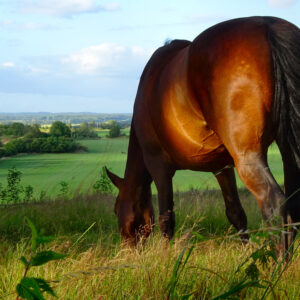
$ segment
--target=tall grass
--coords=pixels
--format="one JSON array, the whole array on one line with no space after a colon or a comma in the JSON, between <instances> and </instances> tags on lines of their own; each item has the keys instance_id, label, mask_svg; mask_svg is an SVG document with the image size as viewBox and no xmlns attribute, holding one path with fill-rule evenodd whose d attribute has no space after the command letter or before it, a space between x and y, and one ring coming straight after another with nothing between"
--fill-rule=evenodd
<instances>
[{"instance_id":1,"label":"tall grass","mask_svg":"<svg viewBox=\"0 0 300 300\"><path fill-rule=\"evenodd\" d=\"M163 240L157 228L148 240L133 249L122 246L113 209L114 200L112 196L102 195L81 195L68 200L60 200L1 208L0 209L0 298L15 299L14 289L23 274L23 268L18 258L29 252L30 231L24 220L25 216L29 217L38 228L44 228L46 235L54 235L57 239L49 245L52 250L69 254L65 260L52 262L43 267L38 267L32 271L32 276L46 278L54 289L60 299L168 299L184 299L184 295L190 295L188 299L210 299L226 292L243 279L243 272L236 272L239 266L258 246L254 244L243 245L236 237L227 237L235 232L226 220L224 206L220 193L216 191L204 192L191 191L187 193L175 193L176 233L174 240L170 243ZM267 299L300 299L299 287L300 275L299 250ZM261 224L261 216L254 199L246 191L241 193L242 202L247 212L250 229L258 229ZM264 293L262 289L250 287L241 292L238 299L260 299ZM277 265L269 262L267 269L259 265L259 270L263 279L269 282ZM174 270L181 254L182 260L174 278ZM195 238L194 232L200 233L204 240ZM191 247L193 247L185 265L181 268Z\"/></svg>"}]
</instances>

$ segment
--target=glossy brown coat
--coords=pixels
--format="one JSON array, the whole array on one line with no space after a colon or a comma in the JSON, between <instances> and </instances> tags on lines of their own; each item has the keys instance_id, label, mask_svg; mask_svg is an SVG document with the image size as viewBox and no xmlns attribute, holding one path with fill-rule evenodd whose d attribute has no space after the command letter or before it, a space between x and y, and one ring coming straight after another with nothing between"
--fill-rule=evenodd
<instances>
[{"instance_id":1,"label":"glossy brown coat","mask_svg":"<svg viewBox=\"0 0 300 300\"><path fill-rule=\"evenodd\" d=\"M246 216L240 202L237 191L234 172L231 166L235 166L241 179L256 198L261 208L264 219L269 222L275 214L279 214L279 208L284 206L285 196L271 174L267 164L267 149L271 142L277 137L278 119L275 114L275 83L274 64L269 36L275 31L270 24L282 24L297 31L294 26L280 19L255 17L231 20L212 27L201 34L192 42L176 40L162 47L155 52L146 66L141 78L135 102L130 138L127 163L124 180L109 172L107 173L119 190L115 209L118 217L120 231L123 237L134 240L142 235L147 236L150 232L154 220L151 199L150 182L154 181L158 190L160 227L164 235L171 238L173 234L175 221L173 210L172 178L176 170L183 169L212 172L216 175L224 197L228 219L239 231L245 231L247 226ZM296 174L300 174L298 166L293 162ZM293 221L298 221L298 213ZM281 215L286 215L282 208ZM300 186L296 183L294 189Z\"/></svg>"}]
</instances>

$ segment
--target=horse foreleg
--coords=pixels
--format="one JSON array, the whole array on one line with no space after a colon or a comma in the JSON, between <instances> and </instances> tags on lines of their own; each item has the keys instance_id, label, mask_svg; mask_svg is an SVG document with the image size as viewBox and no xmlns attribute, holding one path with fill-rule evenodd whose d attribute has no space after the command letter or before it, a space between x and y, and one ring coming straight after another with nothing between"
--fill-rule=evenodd
<instances>
[{"instance_id":1,"label":"horse foreleg","mask_svg":"<svg viewBox=\"0 0 300 300\"><path fill-rule=\"evenodd\" d=\"M173 201L173 197L172 178L164 178L166 179L161 179L161 181L156 184L157 190L158 190L159 210L159 221L160 229L163 235L169 239L173 237L174 233L175 221L175 215L173 211L173 207L174 205Z\"/></svg>"},{"instance_id":2,"label":"horse foreleg","mask_svg":"<svg viewBox=\"0 0 300 300\"><path fill-rule=\"evenodd\" d=\"M158 157L147 157L145 160L148 170L152 177L157 189L158 194L159 210L159 221L160 229L164 237L170 239L174 236L175 219L175 215L173 211L174 202L173 201L173 193L172 178L175 172L172 168L162 162L164 161Z\"/></svg>"},{"instance_id":3,"label":"horse foreleg","mask_svg":"<svg viewBox=\"0 0 300 300\"><path fill-rule=\"evenodd\" d=\"M221 189L225 203L226 209L226 214L229 221L240 233L240 236L243 242L247 242L249 238L248 234L244 233L247 229L247 218L243 208L240 202L239 196L238 194L235 176L234 169L232 168L227 168L219 172L215 175L221 188Z\"/></svg>"}]
</instances>

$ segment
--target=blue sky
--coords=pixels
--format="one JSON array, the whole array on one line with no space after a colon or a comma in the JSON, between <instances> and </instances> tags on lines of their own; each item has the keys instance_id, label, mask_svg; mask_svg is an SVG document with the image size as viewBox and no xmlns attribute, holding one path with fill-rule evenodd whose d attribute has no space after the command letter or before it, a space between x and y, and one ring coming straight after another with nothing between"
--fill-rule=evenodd
<instances>
[{"instance_id":1,"label":"blue sky","mask_svg":"<svg viewBox=\"0 0 300 300\"><path fill-rule=\"evenodd\" d=\"M105 1L95 0L0 0L0 112L37 112L41 111L58 112L131 112L140 75L144 66L154 50L162 45L166 39L178 38L191 40L208 27L224 20L239 17L257 15L270 15L284 18L300 27L300 0L183 0L126 0Z\"/></svg>"}]
</instances>

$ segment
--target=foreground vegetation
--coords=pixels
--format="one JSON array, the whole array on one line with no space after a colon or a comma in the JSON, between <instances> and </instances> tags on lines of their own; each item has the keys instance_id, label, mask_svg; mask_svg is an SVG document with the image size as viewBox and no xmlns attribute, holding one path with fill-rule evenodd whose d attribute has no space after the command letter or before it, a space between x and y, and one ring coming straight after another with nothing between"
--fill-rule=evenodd
<instances>
[{"instance_id":1,"label":"foreground vegetation","mask_svg":"<svg viewBox=\"0 0 300 300\"><path fill-rule=\"evenodd\" d=\"M107 195L95 194L54 201L0 208L0 299L16 299L15 288L25 270L18 258L30 255L30 229L25 220L26 216L40 229L44 229L44 234L54 236L55 240L48 245L51 250L69 255L63 260L50 262L46 265L30 270L30 276L47 279L60 299L211 299L231 290L245 279L248 263L244 266L240 265L261 246L254 242L258 237L263 244L265 236L252 234L252 242L246 246L241 243L230 226L225 216L224 207L220 192L212 191L197 192L193 191L185 193L175 193L176 232L175 239L169 244L162 240L157 228L149 240L135 249L126 248L121 245L116 219L113 213L114 197ZM280 272L271 277L278 266L270 256L266 264L258 263L259 282L266 286L271 282L272 288L266 299L299 299L300 266L299 262L300 254L298 250L283 274L279 278ZM241 197L248 216L250 229L255 230L261 226L261 216L255 201L247 192L242 192ZM226 299L259 299L263 296L265 288L256 287L252 284L241 289ZM279 281L275 284L277 277Z\"/></svg>"}]
</instances>

